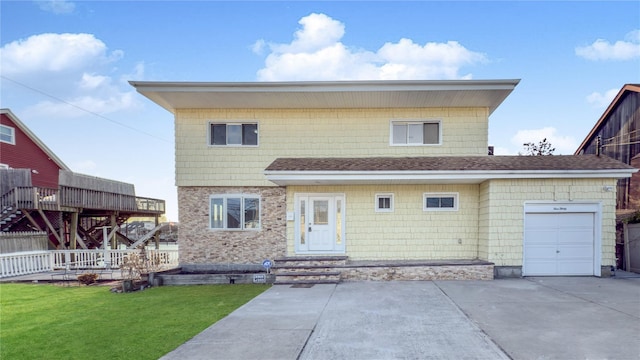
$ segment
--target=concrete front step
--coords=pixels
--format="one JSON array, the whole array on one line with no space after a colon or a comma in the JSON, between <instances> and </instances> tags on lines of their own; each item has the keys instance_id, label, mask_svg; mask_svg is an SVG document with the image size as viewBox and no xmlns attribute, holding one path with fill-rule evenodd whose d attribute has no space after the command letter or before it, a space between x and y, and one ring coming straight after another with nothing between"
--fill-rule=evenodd
<instances>
[{"instance_id":1,"label":"concrete front step","mask_svg":"<svg viewBox=\"0 0 640 360\"><path fill-rule=\"evenodd\" d=\"M319 281L323 280L339 282L340 280L340 272L332 271L321 272L323 273L313 272L302 272L280 273L276 274L276 283L285 282L300 282Z\"/></svg>"},{"instance_id":2,"label":"concrete front step","mask_svg":"<svg viewBox=\"0 0 640 360\"><path fill-rule=\"evenodd\" d=\"M275 284L305 284L326 283L330 284L339 283L341 279L341 272L336 270L343 266L345 266L348 258L347 256L302 256L300 257L285 257L274 259L273 271L276 276Z\"/></svg>"},{"instance_id":3,"label":"concrete front step","mask_svg":"<svg viewBox=\"0 0 640 360\"><path fill-rule=\"evenodd\" d=\"M274 268L284 267L299 266L310 266L314 267L323 266L328 266L345 265L348 258L347 256L297 256L295 257L283 257L274 259Z\"/></svg>"},{"instance_id":4,"label":"concrete front step","mask_svg":"<svg viewBox=\"0 0 640 360\"><path fill-rule=\"evenodd\" d=\"M309 265L307 266L283 266L275 268L275 272L279 274L300 273L302 272L307 273L324 273L328 271L336 271L336 269L341 269L338 267L323 265L315 266Z\"/></svg>"},{"instance_id":5,"label":"concrete front step","mask_svg":"<svg viewBox=\"0 0 640 360\"><path fill-rule=\"evenodd\" d=\"M276 280L273 285L305 285L326 284L338 284L340 280L287 280L279 281L281 280Z\"/></svg>"}]
</instances>

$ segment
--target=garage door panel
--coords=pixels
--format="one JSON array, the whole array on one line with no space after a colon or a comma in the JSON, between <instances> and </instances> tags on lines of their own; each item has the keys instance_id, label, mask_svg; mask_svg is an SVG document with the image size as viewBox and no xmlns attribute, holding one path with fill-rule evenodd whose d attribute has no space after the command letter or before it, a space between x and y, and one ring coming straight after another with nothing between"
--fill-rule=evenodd
<instances>
[{"instance_id":1,"label":"garage door panel","mask_svg":"<svg viewBox=\"0 0 640 360\"><path fill-rule=\"evenodd\" d=\"M568 230L563 229L558 232L558 240L559 244L578 244L593 245L593 228L589 229L576 229L572 232Z\"/></svg>"},{"instance_id":2,"label":"garage door panel","mask_svg":"<svg viewBox=\"0 0 640 360\"><path fill-rule=\"evenodd\" d=\"M593 275L593 263L591 259L587 260L579 261L577 260L565 262L558 262L557 269L558 273L565 275Z\"/></svg>"},{"instance_id":3,"label":"garage door panel","mask_svg":"<svg viewBox=\"0 0 640 360\"><path fill-rule=\"evenodd\" d=\"M539 246L530 246L526 247L527 258L531 260L539 259L537 260L546 259L555 259L557 249L555 245Z\"/></svg>"},{"instance_id":4,"label":"garage door panel","mask_svg":"<svg viewBox=\"0 0 640 360\"><path fill-rule=\"evenodd\" d=\"M525 275L594 275L594 213L526 213L525 220L524 263Z\"/></svg>"},{"instance_id":5,"label":"garage door panel","mask_svg":"<svg viewBox=\"0 0 640 360\"><path fill-rule=\"evenodd\" d=\"M545 275L556 275L557 272L556 263L555 261L542 260L538 259L539 260L532 260L527 262L527 273L530 275L544 276Z\"/></svg>"},{"instance_id":6,"label":"garage door panel","mask_svg":"<svg viewBox=\"0 0 640 360\"><path fill-rule=\"evenodd\" d=\"M533 230L538 229L545 230L552 229L556 228L558 224L557 219L552 219L547 216L549 214L527 214L527 220L525 225L527 230Z\"/></svg>"}]
</instances>

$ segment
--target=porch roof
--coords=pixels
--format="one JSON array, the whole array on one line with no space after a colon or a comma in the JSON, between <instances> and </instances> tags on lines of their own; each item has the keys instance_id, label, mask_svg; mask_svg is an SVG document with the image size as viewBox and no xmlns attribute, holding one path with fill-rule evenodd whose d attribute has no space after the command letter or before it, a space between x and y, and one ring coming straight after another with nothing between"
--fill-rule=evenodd
<instances>
[{"instance_id":1,"label":"porch roof","mask_svg":"<svg viewBox=\"0 0 640 360\"><path fill-rule=\"evenodd\" d=\"M359 158L278 158L267 167L264 172L268 180L279 185L367 184L382 183L409 184L424 183L479 183L491 179L529 179L552 178L628 178L639 170L606 156L586 155L559 155L557 156L452 156L430 157L381 157Z\"/></svg>"}]
</instances>

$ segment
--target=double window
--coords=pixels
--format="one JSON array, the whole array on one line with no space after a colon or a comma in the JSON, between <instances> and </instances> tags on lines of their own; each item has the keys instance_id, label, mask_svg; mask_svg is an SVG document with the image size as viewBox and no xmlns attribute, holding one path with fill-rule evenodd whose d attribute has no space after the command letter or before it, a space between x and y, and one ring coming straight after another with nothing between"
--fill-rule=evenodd
<instances>
[{"instance_id":1,"label":"double window","mask_svg":"<svg viewBox=\"0 0 640 360\"><path fill-rule=\"evenodd\" d=\"M220 146L258 146L258 123L210 123L209 140L209 145Z\"/></svg>"},{"instance_id":2,"label":"double window","mask_svg":"<svg viewBox=\"0 0 640 360\"><path fill-rule=\"evenodd\" d=\"M458 211L458 193L425 193L423 199L423 211Z\"/></svg>"},{"instance_id":3,"label":"double window","mask_svg":"<svg viewBox=\"0 0 640 360\"><path fill-rule=\"evenodd\" d=\"M251 230L260 229L260 197L256 195L238 194L227 194L223 195L214 195L210 196L210 229Z\"/></svg>"},{"instance_id":4,"label":"double window","mask_svg":"<svg viewBox=\"0 0 640 360\"><path fill-rule=\"evenodd\" d=\"M413 146L422 145L439 145L441 142L441 127L439 121L391 121L391 135L390 139L392 145L409 145Z\"/></svg>"},{"instance_id":5,"label":"double window","mask_svg":"<svg viewBox=\"0 0 640 360\"><path fill-rule=\"evenodd\" d=\"M375 211L378 212L393 212L394 206L394 198L393 194L376 194L375 197Z\"/></svg>"},{"instance_id":6,"label":"double window","mask_svg":"<svg viewBox=\"0 0 640 360\"><path fill-rule=\"evenodd\" d=\"M10 144L15 145L15 129L11 127L3 125L0 125L0 142L2 142Z\"/></svg>"}]
</instances>

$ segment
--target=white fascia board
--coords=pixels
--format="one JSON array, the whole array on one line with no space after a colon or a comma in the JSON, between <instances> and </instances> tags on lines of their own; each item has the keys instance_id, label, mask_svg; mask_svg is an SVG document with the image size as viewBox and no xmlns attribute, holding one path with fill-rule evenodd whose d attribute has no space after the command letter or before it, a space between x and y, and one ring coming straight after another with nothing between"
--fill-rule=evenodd
<instances>
[{"instance_id":1,"label":"white fascia board","mask_svg":"<svg viewBox=\"0 0 640 360\"><path fill-rule=\"evenodd\" d=\"M459 90L511 90L519 83L520 79L497 79L495 80L406 80L390 81L386 80L358 81L311 81L289 82L167 82L145 81L129 81L129 83L141 92L280 92L338 92L361 91L426 91Z\"/></svg>"},{"instance_id":2,"label":"white fascia board","mask_svg":"<svg viewBox=\"0 0 640 360\"><path fill-rule=\"evenodd\" d=\"M478 183L486 180L497 179L537 179L560 178L628 178L638 169L617 169L615 170L576 170L554 171L303 171L265 171L264 173L267 179L279 185L297 184L336 183L353 184L379 182L431 182L435 181L452 182L465 182Z\"/></svg>"}]
</instances>

